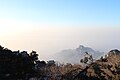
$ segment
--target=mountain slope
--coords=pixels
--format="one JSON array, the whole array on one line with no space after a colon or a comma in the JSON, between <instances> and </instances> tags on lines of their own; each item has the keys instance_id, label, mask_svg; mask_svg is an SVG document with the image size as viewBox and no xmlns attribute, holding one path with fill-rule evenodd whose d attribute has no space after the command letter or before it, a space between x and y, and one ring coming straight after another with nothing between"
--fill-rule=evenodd
<instances>
[{"instance_id":1,"label":"mountain slope","mask_svg":"<svg viewBox=\"0 0 120 80\"><path fill-rule=\"evenodd\" d=\"M74 74L72 74L66 75L68 74L64 75L68 77L65 77L65 80L70 80L68 79L75 80L120 80L120 51L116 49L114 50L110 50L112 51L108 52L104 58L102 57L94 62L82 68L81 69L79 72L79 73L76 72L78 72L77 70L75 71ZM75 73L77 73L76 75Z\"/></svg>"},{"instance_id":2,"label":"mountain slope","mask_svg":"<svg viewBox=\"0 0 120 80\"><path fill-rule=\"evenodd\" d=\"M88 53L93 55L93 58L97 59L98 57L99 59L102 54L103 56L103 53L98 51L92 50L94 49L87 47L82 46L84 45L80 45L78 48L74 49L72 49L64 50L56 54L55 59L56 60L61 62L70 63L80 63L80 59L84 57L85 52L89 52Z\"/></svg>"},{"instance_id":3,"label":"mountain slope","mask_svg":"<svg viewBox=\"0 0 120 80\"><path fill-rule=\"evenodd\" d=\"M96 77L98 78L93 80L102 80L100 79L105 80L120 80L120 51L115 49L116 50L110 50L112 51L108 52L107 56L104 58L102 58L98 60L91 64L87 70L86 69L86 74L89 78L91 80L90 78L95 78Z\"/></svg>"}]
</instances>

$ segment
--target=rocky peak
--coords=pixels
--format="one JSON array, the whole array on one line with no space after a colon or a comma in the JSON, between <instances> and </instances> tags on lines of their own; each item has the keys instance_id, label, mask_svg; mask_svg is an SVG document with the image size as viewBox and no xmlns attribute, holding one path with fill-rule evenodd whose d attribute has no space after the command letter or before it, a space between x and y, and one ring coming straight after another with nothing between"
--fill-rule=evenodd
<instances>
[{"instance_id":1,"label":"rocky peak","mask_svg":"<svg viewBox=\"0 0 120 80\"><path fill-rule=\"evenodd\" d=\"M120 51L117 49L113 49L115 50L111 50L108 54L109 55L120 55Z\"/></svg>"},{"instance_id":2,"label":"rocky peak","mask_svg":"<svg viewBox=\"0 0 120 80\"><path fill-rule=\"evenodd\" d=\"M85 47L83 45L79 45L79 47L75 49L77 50L80 51L78 50L83 50Z\"/></svg>"}]
</instances>

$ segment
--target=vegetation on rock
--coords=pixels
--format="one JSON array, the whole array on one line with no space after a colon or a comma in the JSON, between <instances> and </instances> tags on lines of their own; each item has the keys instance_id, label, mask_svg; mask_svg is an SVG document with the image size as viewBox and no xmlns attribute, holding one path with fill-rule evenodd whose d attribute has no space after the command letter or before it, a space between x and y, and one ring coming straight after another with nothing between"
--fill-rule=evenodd
<instances>
[{"instance_id":1,"label":"vegetation on rock","mask_svg":"<svg viewBox=\"0 0 120 80\"><path fill-rule=\"evenodd\" d=\"M87 65L85 66L83 66L79 64L73 64L69 63L65 64L61 64L52 60L47 62L38 60L38 54L34 51L33 51L30 53L29 54L25 51L20 52L19 50L17 51L13 51L8 49L1 46L0 47L0 80L36 80L119 80L120 78L120 51L116 49L115 50L111 50L109 53L97 60L93 60L93 59L92 55L88 55L90 54L86 52L84 58L79 61L82 63Z\"/></svg>"}]
</instances>

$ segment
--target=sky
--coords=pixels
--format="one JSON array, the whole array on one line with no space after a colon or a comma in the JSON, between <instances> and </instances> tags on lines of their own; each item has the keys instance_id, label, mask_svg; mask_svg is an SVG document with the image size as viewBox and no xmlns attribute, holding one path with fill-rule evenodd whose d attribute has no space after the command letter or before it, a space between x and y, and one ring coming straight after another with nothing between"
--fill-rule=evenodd
<instances>
[{"instance_id":1,"label":"sky","mask_svg":"<svg viewBox=\"0 0 120 80\"><path fill-rule=\"evenodd\" d=\"M5 47L7 47L13 50L26 50L28 51L35 50L40 54L40 58L43 59L48 59L51 54L58 52L64 49L72 48L76 48L77 47L81 44L86 46L91 47L96 50L104 51L106 52L112 49L116 48L120 49L120 42L119 44L120 38L120 8L120 1L118 0L0 0L0 44Z\"/></svg>"}]
</instances>

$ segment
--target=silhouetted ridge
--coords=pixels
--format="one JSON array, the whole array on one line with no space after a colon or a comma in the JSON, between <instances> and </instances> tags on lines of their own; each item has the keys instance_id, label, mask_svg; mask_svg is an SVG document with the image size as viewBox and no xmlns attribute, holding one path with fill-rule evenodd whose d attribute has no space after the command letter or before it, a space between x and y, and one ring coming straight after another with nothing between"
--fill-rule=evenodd
<instances>
[{"instance_id":1,"label":"silhouetted ridge","mask_svg":"<svg viewBox=\"0 0 120 80\"><path fill-rule=\"evenodd\" d=\"M115 50L111 50L108 54L119 55L120 55L120 51L117 49L113 49Z\"/></svg>"},{"instance_id":2,"label":"silhouetted ridge","mask_svg":"<svg viewBox=\"0 0 120 80\"><path fill-rule=\"evenodd\" d=\"M0 47L0 80L16 80L18 79L27 80L31 77L34 77L36 75L35 64L36 66L35 61L39 60L38 59L38 53L37 55L35 51L33 51L29 54L25 51L19 52L21 51L13 51L9 49L5 48L1 46Z\"/></svg>"}]
</instances>

